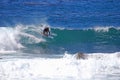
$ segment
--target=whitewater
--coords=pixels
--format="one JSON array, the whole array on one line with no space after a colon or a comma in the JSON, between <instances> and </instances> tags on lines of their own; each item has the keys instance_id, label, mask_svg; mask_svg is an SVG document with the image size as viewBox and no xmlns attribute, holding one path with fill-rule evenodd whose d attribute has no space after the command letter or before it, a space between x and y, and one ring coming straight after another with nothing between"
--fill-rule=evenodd
<instances>
[{"instance_id":1,"label":"whitewater","mask_svg":"<svg viewBox=\"0 0 120 80\"><path fill-rule=\"evenodd\" d=\"M120 78L120 52L118 51L109 53L109 49L108 52L92 52L88 50L90 49L86 49L87 53L83 51L82 51L84 55L85 53L86 58L84 60L83 58L77 59L76 56L77 52L78 51L74 52L75 46L71 46L72 49L73 47L73 51L68 49L65 48L67 48L65 44L71 45L71 42L75 44L79 42L82 43L82 47L83 45L85 46L81 48L85 48L86 42L90 42L90 43L94 42L98 44L98 43L102 41L97 40L93 41L94 39L95 38L90 38L92 39L88 40L85 38L79 39L81 38L73 37L69 37L68 35L74 32L76 32L76 29L69 29L51 28L51 37L44 37L41 33L44 27L32 25L18 25L14 27L0 27L0 76L0 80L57 80L86 80L119 80ZM91 31L97 33L105 34L106 33L111 33L115 30L119 35L119 28L110 27L106 28L96 27L91 29L91 28L87 29L77 30L78 32L76 33L81 33L83 32L87 34L83 36L87 36ZM61 41L57 40L61 37L60 33L65 35L63 36L65 41ZM107 39L107 45L108 44L112 41ZM97 35L96 39L102 35ZM77 46L80 50L80 45L77 45ZM64 37L68 36L69 40ZM104 43L100 43L102 45L106 45ZM106 35L110 37L112 35ZM116 34L114 35L113 33L114 37ZM61 40L63 40L62 37Z\"/></svg>"},{"instance_id":2,"label":"whitewater","mask_svg":"<svg viewBox=\"0 0 120 80\"><path fill-rule=\"evenodd\" d=\"M120 56L118 54L120 53L108 54L90 54L88 58L89 59L84 60L80 59L81 60L76 60L73 55L68 54L64 53L66 54L61 58L25 58L16 58L0 60L0 76L1 80L37 80L56 80L56 79L59 80L63 79L66 80L107 80L114 80L112 79L119 80L120 78L120 62L119 58Z\"/></svg>"}]
</instances>

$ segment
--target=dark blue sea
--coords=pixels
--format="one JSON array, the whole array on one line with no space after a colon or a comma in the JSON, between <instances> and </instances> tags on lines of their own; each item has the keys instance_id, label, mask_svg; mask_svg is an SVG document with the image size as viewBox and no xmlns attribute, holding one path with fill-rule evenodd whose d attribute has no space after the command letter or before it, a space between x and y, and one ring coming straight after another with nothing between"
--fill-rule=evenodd
<instances>
[{"instance_id":1,"label":"dark blue sea","mask_svg":"<svg viewBox=\"0 0 120 80\"><path fill-rule=\"evenodd\" d=\"M1 0L0 3L0 80L120 80L120 0ZM44 29L46 26L50 28L50 36L45 36L42 34ZM78 59L79 54L82 55Z\"/></svg>"}]
</instances>

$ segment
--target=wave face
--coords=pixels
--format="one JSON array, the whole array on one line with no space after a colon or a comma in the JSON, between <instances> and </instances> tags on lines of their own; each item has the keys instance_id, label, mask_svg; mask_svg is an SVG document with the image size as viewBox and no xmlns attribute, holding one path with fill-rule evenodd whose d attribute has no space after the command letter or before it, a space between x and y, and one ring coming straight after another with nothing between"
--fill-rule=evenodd
<instances>
[{"instance_id":1,"label":"wave face","mask_svg":"<svg viewBox=\"0 0 120 80\"><path fill-rule=\"evenodd\" d=\"M51 36L49 37L45 37L41 34L43 29L43 27L39 26L29 25L27 26L23 25L19 25L15 27L0 27L0 50L1 52L8 51L21 51L27 53L42 53L46 52L51 53L64 53L61 51L67 51L71 52L71 53L80 51L89 53L94 52L119 52L120 50L120 30L119 28L109 27L100 27L85 29L69 29L51 28ZM57 48L57 52L56 51Z\"/></svg>"},{"instance_id":2,"label":"wave face","mask_svg":"<svg viewBox=\"0 0 120 80\"><path fill-rule=\"evenodd\" d=\"M60 30L62 29L53 29L53 31L57 36L53 38L55 39L51 40L52 42L52 44L57 45L63 46L67 48L68 50L72 50L76 49L81 51L94 52L94 51L97 52L104 52L119 51L120 47L119 48L120 42L120 30L116 28L112 27L103 28L99 27L95 27L97 28L86 29L82 29L78 30L73 29L69 30L67 29Z\"/></svg>"}]
</instances>

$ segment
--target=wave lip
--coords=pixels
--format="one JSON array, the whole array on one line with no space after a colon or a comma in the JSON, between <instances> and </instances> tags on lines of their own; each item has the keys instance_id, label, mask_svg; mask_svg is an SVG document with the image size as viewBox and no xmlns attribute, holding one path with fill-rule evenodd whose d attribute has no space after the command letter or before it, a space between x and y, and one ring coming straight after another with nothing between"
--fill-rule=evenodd
<instances>
[{"instance_id":1,"label":"wave lip","mask_svg":"<svg viewBox=\"0 0 120 80\"><path fill-rule=\"evenodd\" d=\"M120 30L120 27L108 26L97 26L93 28L95 31L99 32L100 31L107 32L111 30L111 29ZM92 29L92 28L91 27L91 29Z\"/></svg>"}]
</instances>

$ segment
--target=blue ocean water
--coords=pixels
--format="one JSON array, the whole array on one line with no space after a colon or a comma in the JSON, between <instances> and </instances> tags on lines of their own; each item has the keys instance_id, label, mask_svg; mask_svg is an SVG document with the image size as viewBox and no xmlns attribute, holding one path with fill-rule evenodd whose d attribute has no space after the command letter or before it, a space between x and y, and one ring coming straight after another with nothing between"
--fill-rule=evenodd
<instances>
[{"instance_id":1,"label":"blue ocean water","mask_svg":"<svg viewBox=\"0 0 120 80\"><path fill-rule=\"evenodd\" d=\"M120 80L120 21L120 0L1 0L0 3L0 80L62 80L116 80ZM51 35L47 37L42 34L42 32L45 26L50 27ZM86 57L85 59L81 59L77 60L76 56L78 52L83 53Z\"/></svg>"},{"instance_id":2,"label":"blue ocean water","mask_svg":"<svg viewBox=\"0 0 120 80\"><path fill-rule=\"evenodd\" d=\"M113 26L117 27L120 25L119 20L120 22L120 4L119 0L103 0L105 1L97 0L1 0L0 5L0 25L3 26L14 25L19 23L24 24L40 24L40 22L46 22L50 25L55 27L57 26L61 27L80 28L86 28L96 26Z\"/></svg>"}]
</instances>

